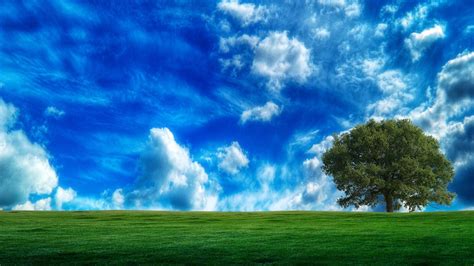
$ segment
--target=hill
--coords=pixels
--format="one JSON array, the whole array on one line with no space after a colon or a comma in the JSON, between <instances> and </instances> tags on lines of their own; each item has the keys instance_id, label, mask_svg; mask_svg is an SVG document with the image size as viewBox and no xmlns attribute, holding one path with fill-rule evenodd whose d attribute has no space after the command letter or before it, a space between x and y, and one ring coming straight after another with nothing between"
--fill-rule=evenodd
<instances>
[{"instance_id":1,"label":"hill","mask_svg":"<svg viewBox=\"0 0 474 266\"><path fill-rule=\"evenodd\" d=\"M437 264L474 265L474 212L398 213L292 212L256 212L250 213L186 212L123 211L72 212L0 212L0 265L29 263L86 263L90 264L117 263L210 263L215 264L266 263L381 264L417 264L422 263Z\"/></svg>"}]
</instances>

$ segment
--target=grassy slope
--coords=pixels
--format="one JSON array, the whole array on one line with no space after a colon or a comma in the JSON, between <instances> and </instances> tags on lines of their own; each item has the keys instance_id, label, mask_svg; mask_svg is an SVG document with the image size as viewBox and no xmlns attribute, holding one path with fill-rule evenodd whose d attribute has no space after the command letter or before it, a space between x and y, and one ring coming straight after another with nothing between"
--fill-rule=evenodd
<instances>
[{"instance_id":1,"label":"grassy slope","mask_svg":"<svg viewBox=\"0 0 474 266\"><path fill-rule=\"evenodd\" d=\"M115 211L97 212L0 212L0 265L15 263L102 263L106 262L119 263L135 262L144 263L158 262L167 263L216 263L220 264L239 263L349 263L374 264L424 263L435 264L441 263L474 265L474 212L413 213L409 214L318 212L272 212L236 213Z\"/></svg>"}]
</instances>

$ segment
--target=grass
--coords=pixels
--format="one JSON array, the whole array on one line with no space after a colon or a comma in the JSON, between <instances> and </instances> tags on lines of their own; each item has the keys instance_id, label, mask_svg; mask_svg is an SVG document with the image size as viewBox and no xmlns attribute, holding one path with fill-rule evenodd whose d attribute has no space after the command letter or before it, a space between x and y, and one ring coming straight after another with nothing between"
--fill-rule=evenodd
<instances>
[{"instance_id":1,"label":"grass","mask_svg":"<svg viewBox=\"0 0 474 266\"><path fill-rule=\"evenodd\" d=\"M0 212L0 265L19 264L105 264L155 263L174 264L251 264L255 263L282 264L393 264L437 264L474 265L474 212L448 212L399 214L326 212L265 212L243 213L193 212L114 211L80 212Z\"/></svg>"}]
</instances>

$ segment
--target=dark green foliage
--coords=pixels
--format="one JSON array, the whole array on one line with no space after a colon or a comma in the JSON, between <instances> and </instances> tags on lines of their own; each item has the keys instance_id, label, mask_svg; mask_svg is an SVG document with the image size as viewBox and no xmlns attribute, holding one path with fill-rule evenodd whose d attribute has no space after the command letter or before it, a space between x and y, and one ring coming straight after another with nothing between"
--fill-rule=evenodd
<instances>
[{"instance_id":1,"label":"dark green foliage","mask_svg":"<svg viewBox=\"0 0 474 266\"><path fill-rule=\"evenodd\" d=\"M333 176L337 188L347 194L338 200L339 204L344 207L351 205L358 207L363 205L374 206L383 201L388 212L399 209L402 204L411 211L424 207L430 202L435 202L441 204L450 204L455 194L447 192L447 186L454 176L453 168L451 164L440 151L439 143L432 137L425 135L421 129L413 124L408 120L384 120L380 122L371 120L367 123L356 127L349 132L336 136L333 145L323 156L323 169L326 174Z\"/></svg>"},{"instance_id":2,"label":"dark green foliage","mask_svg":"<svg viewBox=\"0 0 474 266\"><path fill-rule=\"evenodd\" d=\"M70 212L0 212L0 265L31 264L35 265L84 264L94 265L155 264L201 264L224 265L265 263L286 265L290 264L389 265L474 265L474 212L400 213L289 212L222 213L212 212L168 212L134 211Z\"/></svg>"}]
</instances>

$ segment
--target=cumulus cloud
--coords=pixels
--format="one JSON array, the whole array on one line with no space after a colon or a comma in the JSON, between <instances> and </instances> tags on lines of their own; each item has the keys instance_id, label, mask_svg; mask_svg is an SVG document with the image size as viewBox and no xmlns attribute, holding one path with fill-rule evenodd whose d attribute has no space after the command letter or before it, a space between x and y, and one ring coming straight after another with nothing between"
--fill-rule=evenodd
<instances>
[{"instance_id":1,"label":"cumulus cloud","mask_svg":"<svg viewBox=\"0 0 474 266\"><path fill-rule=\"evenodd\" d=\"M222 0L217 6L219 10L223 12L228 14L236 19L244 26L248 26L248 25L263 21L266 21L267 17L268 17L269 11L265 6L257 6L251 3L241 3L237 0Z\"/></svg>"},{"instance_id":2,"label":"cumulus cloud","mask_svg":"<svg viewBox=\"0 0 474 266\"><path fill-rule=\"evenodd\" d=\"M62 187L58 187L56 191L54 199L55 199L56 208L59 210L63 208L63 204L68 203L72 201L76 198L77 194L76 191L71 188L63 189Z\"/></svg>"},{"instance_id":3,"label":"cumulus cloud","mask_svg":"<svg viewBox=\"0 0 474 266\"><path fill-rule=\"evenodd\" d=\"M438 75L438 85L436 91L436 96L433 105L428 107L421 106L413 110L409 116L419 125L436 137L441 138L445 135L449 128L448 124L448 120L452 117L472 109L474 101L474 52L461 54L446 63Z\"/></svg>"},{"instance_id":4,"label":"cumulus cloud","mask_svg":"<svg viewBox=\"0 0 474 266\"><path fill-rule=\"evenodd\" d=\"M45 109L44 114L47 117L51 117L57 119L58 119L64 116L65 115L65 111L59 109L53 106L50 106Z\"/></svg>"},{"instance_id":5,"label":"cumulus cloud","mask_svg":"<svg viewBox=\"0 0 474 266\"><path fill-rule=\"evenodd\" d=\"M312 71L310 61L310 50L301 42L295 38L289 38L286 31L282 32L271 32L268 36L258 43L255 49L255 54L252 65L252 70L254 74L267 78L269 80L268 84L269 88L278 89L282 88L282 83L288 80L294 80L298 82L304 82L310 75Z\"/></svg>"},{"instance_id":6,"label":"cumulus cloud","mask_svg":"<svg viewBox=\"0 0 474 266\"><path fill-rule=\"evenodd\" d=\"M22 204L19 204L15 206L12 208L14 210L33 211L40 211L51 210L51 198L49 197L47 198L41 199L34 202L29 201L29 200Z\"/></svg>"},{"instance_id":7,"label":"cumulus cloud","mask_svg":"<svg viewBox=\"0 0 474 266\"><path fill-rule=\"evenodd\" d=\"M431 28L426 29L419 33L415 32L411 34L409 38L405 39L405 45L410 52L413 61L416 61L420 59L424 51L429 47L435 42L440 39L443 39L445 36L443 28L439 25L436 25Z\"/></svg>"},{"instance_id":8,"label":"cumulus cloud","mask_svg":"<svg viewBox=\"0 0 474 266\"><path fill-rule=\"evenodd\" d=\"M443 68L438 77L438 87L439 89L438 94L439 100L443 100L449 104L457 103L462 106L457 106L454 111L456 112L463 108L471 105L474 98L474 52L459 55L454 59L449 61Z\"/></svg>"},{"instance_id":9,"label":"cumulus cloud","mask_svg":"<svg viewBox=\"0 0 474 266\"><path fill-rule=\"evenodd\" d=\"M228 174L234 175L240 172L241 169L247 167L249 163L249 161L245 153L241 148L238 142L233 141L229 146L218 148L217 158L221 161L219 161L218 168Z\"/></svg>"},{"instance_id":10,"label":"cumulus cloud","mask_svg":"<svg viewBox=\"0 0 474 266\"><path fill-rule=\"evenodd\" d=\"M142 154L139 163L141 175L135 183L132 191L126 196L132 207L143 208L173 209L186 210L192 209L197 210L211 210L215 208L217 197L213 192L211 186L207 173L199 163L192 160L187 149L179 145L176 141L171 131L167 128L152 128L150 132L147 145ZM118 191L114 199L120 201L120 195Z\"/></svg>"},{"instance_id":11,"label":"cumulus cloud","mask_svg":"<svg viewBox=\"0 0 474 266\"><path fill-rule=\"evenodd\" d=\"M46 195L51 193L57 185L58 178L54 169L49 162L49 154L39 145L31 142L22 130L11 130L10 125L16 120L16 109L11 105L0 100L0 122L2 127L0 127L0 207L7 208L20 204L25 204L31 195Z\"/></svg>"},{"instance_id":12,"label":"cumulus cloud","mask_svg":"<svg viewBox=\"0 0 474 266\"><path fill-rule=\"evenodd\" d=\"M458 197L461 201L466 202L471 204L474 203L474 179L471 177L474 170L474 116L464 117L464 121L456 123L450 126L448 132L443 140L443 146L445 147L448 158L454 163L455 169L455 177L451 187L456 192Z\"/></svg>"},{"instance_id":13,"label":"cumulus cloud","mask_svg":"<svg viewBox=\"0 0 474 266\"><path fill-rule=\"evenodd\" d=\"M254 107L244 111L241 115L240 120L240 121L243 125L249 121L259 121L266 122L270 121L273 117L277 116L281 113L281 109L279 106L272 102L267 102L265 105L261 106Z\"/></svg>"},{"instance_id":14,"label":"cumulus cloud","mask_svg":"<svg viewBox=\"0 0 474 266\"><path fill-rule=\"evenodd\" d=\"M120 209L123 208L125 202L125 198L123 193L123 189L117 189L113 192L112 197L112 202L115 207Z\"/></svg>"}]
</instances>

